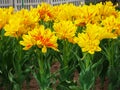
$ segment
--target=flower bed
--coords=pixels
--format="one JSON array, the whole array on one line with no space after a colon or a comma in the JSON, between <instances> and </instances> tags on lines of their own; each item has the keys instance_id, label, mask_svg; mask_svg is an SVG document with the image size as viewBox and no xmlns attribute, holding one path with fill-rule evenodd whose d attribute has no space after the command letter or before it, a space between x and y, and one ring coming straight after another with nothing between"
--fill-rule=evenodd
<instances>
[{"instance_id":1,"label":"flower bed","mask_svg":"<svg viewBox=\"0 0 120 90\"><path fill-rule=\"evenodd\" d=\"M31 7L31 10L23 9L19 11L14 11L14 8L10 7L11 8L0 8L0 30L0 74L1 86L5 87L5 89L18 90L22 90L23 83L26 81L26 84L29 86L32 74L38 85L40 90L55 90L53 89L60 90L97 90L95 86L96 86L96 81L99 77L101 87L104 87L105 78L107 77L109 82L108 85L108 90L119 90L120 86L120 55L119 57L120 51L120 41L119 37L120 31L120 13L111 2L106 2L104 3L100 3L93 5L94 4L76 6L72 4L63 4L55 6L45 3L38 5L36 9ZM51 72L51 67L54 62L58 62L60 66L55 72ZM78 73L78 80L74 80L74 74L77 69Z\"/></svg>"}]
</instances>

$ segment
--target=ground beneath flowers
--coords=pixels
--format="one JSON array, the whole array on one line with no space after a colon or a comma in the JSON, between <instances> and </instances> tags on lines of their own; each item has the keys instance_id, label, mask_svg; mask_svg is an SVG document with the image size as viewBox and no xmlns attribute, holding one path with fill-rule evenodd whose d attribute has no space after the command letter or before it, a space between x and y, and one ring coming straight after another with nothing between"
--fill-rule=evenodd
<instances>
[{"instance_id":1,"label":"ground beneath flowers","mask_svg":"<svg viewBox=\"0 0 120 90\"><path fill-rule=\"evenodd\" d=\"M108 90L108 79L106 77L104 85L102 88L100 84L100 79L97 79L96 81L95 90ZM30 83L30 89L28 90L39 90L39 88L35 79L33 78ZM59 70L60 64L58 62L57 62L53 64L51 70L51 72L55 72L58 68ZM74 80L76 80L77 82L78 78L78 74L77 69L74 74ZM26 85L24 85L22 90L27 90L26 87Z\"/></svg>"},{"instance_id":2,"label":"ground beneath flowers","mask_svg":"<svg viewBox=\"0 0 120 90\"><path fill-rule=\"evenodd\" d=\"M32 77L32 79L31 79L29 88L27 88L26 82L24 82L22 90L39 90L39 87L35 79ZM104 85L102 88L100 84L100 79L97 79L96 81L95 90L108 90L108 80L106 77ZM51 72L54 72L59 69L60 65L58 62L56 62L52 65ZM78 71L76 70L74 74L74 80L77 81L78 79ZM0 87L0 90L5 90L5 89Z\"/></svg>"}]
</instances>

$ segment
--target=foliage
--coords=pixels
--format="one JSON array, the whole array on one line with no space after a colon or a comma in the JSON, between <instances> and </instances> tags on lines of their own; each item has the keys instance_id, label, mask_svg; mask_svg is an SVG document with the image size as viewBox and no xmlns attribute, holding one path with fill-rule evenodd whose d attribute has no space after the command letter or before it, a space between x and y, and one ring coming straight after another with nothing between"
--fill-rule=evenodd
<instances>
[{"instance_id":1,"label":"foliage","mask_svg":"<svg viewBox=\"0 0 120 90\"><path fill-rule=\"evenodd\" d=\"M50 5L46 3L42 3L35 8L31 8L30 10L23 9L19 11L15 11L12 7L4 9L0 8L0 51L0 81L0 85L6 88L6 90L22 90L22 85L26 80L29 86L31 75L35 78L39 86L40 90L95 90L95 84L96 80L100 77L101 81L101 86L102 86L106 77L107 77L109 81L109 85L108 90L118 90L120 87L120 70L119 72L120 66L120 33L120 12L114 8L117 7L110 2L101 3L101 2L97 4L84 5L76 6L72 4L63 4L55 6ZM59 62L60 66L58 70L53 73L51 71L52 63L55 61ZM74 79L74 72L77 70L79 73L78 79L76 82Z\"/></svg>"}]
</instances>

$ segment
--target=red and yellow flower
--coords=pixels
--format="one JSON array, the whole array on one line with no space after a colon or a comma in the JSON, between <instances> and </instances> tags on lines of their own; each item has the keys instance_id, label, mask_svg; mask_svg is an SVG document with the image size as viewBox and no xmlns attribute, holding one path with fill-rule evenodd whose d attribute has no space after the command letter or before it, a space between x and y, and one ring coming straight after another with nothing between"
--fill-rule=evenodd
<instances>
[{"instance_id":1,"label":"red and yellow flower","mask_svg":"<svg viewBox=\"0 0 120 90\"><path fill-rule=\"evenodd\" d=\"M36 45L40 48L42 48L42 52L45 53L47 52L47 48L51 48L55 50L56 51L58 51L57 36L54 35L56 34L49 29L45 29L43 25L39 27L38 27L33 30L28 32L28 35L23 35L23 41L20 41L20 44L24 46L26 46L22 49L26 50L30 49L32 46Z\"/></svg>"}]
</instances>

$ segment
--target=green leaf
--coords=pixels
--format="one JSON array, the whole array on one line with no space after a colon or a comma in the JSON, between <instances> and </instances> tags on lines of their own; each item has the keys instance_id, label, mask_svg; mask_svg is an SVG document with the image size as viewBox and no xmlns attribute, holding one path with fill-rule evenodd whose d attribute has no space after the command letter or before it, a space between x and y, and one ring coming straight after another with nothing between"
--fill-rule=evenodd
<instances>
[{"instance_id":1,"label":"green leaf","mask_svg":"<svg viewBox=\"0 0 120 90\"><path fill-rule=\"evenodd\" d=\"M79 78L80 82L81 85L79 86L81 86L83 90L90 90L90 88L94 85L95 79L94 72L90 69L92 68L88 68L84 71L81 71L80 74Z\"/></svg>"},{"instance_id":2,"label":"green leaf","mask_svg":"<svg viewBox=\"0 0 120 90\"><path fill-rule=\"evenodd\" d=\"M15 79L13 74L11 73L12 69L8 72L8 77L11 82L16 83L14 79Z\"/></svg>"},{"instance_id":3,"label":"green leaf","mask_svg":"<svg viewBox=\"0 0 120 90\"><path fill-rule=\"evenodd\" d=\"M83 90L81 88L76 85L77 86L69 86L70 90Z\"/></svg>"}]
</instances>

